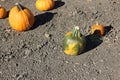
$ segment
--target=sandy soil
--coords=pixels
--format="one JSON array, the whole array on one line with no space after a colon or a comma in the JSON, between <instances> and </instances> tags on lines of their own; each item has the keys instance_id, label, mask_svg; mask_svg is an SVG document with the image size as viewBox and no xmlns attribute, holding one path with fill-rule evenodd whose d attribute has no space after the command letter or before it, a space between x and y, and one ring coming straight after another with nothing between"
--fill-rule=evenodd
<instances>
[{"instance_id":1,"label":"sandy soil","mask_svg":"<svg viewBox=\"0 0 120 80\"><path fill-rule=\"evenodd\" d=\"M30 9L33 13L35 17L35 21L36 21L33 27L28 31L22 32L18 32L14 30L11 29L8 22L8 16L4 19L0 19L0 80L120 80L120 25L120 0L62 0L56 1L56 3L55 8L49 11L45 12L38 11L35 7L35 0L0 0L0 4L4 6L7 10L8 11L13 7L15 3L19 1L20 3ZM63 35L68 31L72 29L75 25L79 26L81 29L81 33L85 35L87 40L87 46L85 52L80 55L76 56L69 56L64 54L62 48L62 43ZM97 41L92 41L89 39L90 35L89 36L90 32L91 25L92 25L97 21L103 24L104 25L106 30L106 34L101 40ZM52 35L48 38L44 35L47 34Z\"/></svg>"}]
</instances>

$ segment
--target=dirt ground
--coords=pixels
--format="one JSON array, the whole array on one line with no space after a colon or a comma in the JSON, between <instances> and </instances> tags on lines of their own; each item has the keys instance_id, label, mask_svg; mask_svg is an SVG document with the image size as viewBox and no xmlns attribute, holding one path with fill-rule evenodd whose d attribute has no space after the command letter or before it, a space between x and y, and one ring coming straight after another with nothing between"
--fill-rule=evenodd
<instances>
[{"instance_id":1,"label":"dirt ground","mask_svg":"<svg viewBox=\"0 0 120 80\"><path fill-rule=\"evenodd\" d=\"M18 32L14 30L11 29L8 22L8 16L4 19L0 19L0 80L120 80L120 25L120 0L63 0L55 1L55 5L54 9L51 10L46 12L38 11L35 7L35 0L0 0L0 4L5 7L8 11L13 7L16 2L20 2L23 5L30 9L33 13L35 17L35 23L33 27L29 30L24 32ZM65 55L62 49L62 41L63 37L66 32L71 30L74 26L79 26L81 29L81 33L86 36L87 43L85 51L80 55L76 56L71 56ZM97 41L91 41L90 38L90 30L91 26L97 21L105 26L106 34L101 40ZM44 36L47 34L51 35L48 37Z\"/></svg>"}]
</instances>

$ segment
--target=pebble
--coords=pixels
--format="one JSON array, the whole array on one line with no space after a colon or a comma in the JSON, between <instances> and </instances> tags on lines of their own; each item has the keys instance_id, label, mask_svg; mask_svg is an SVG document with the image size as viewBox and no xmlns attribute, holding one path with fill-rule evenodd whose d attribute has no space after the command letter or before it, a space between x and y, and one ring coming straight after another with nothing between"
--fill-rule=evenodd
<instances>
[{"instance_id":1,"label":"pebble","mask_svg":"<svg viewBox=\"0 0 120 80\"><path fill-rule=\"evenodd\" d=\"M6 29L5 31L8 33L12 32L11 31L11 29Z\"/></svg>"},{"instance_id":2,"label":"pebble","mask_svg":"<svg viewBox=\"0 0 120 80\"><path fill-rule=\"evenodd\" d=\"M23 41L21 44L20 42L19 48L24 48L25 47L25 43Z\"/></svg>"},{"instance_id":3,"label":"pebble","mask_svg":"<svg viewBox=\"0 0 120 80\"><path fill-rule=\"evenodd\" d=\"M37 45L37 48L41 49L42 48L49 43L47 42L49 41L45 41L45 42L40 43L42 44Z\"/></svg>"},{"instance_id":4,"label":"pebble","mask_svg":"<svg viewBox=\"0 0 120 80\"><path fill-rule=\"evenodd\" d=\"M66 61L64 62L68 64L69 62L70 61Z\"/></svg>"},{"instance_id":5,"label":"pebble","mask_svg":"<svg viewBox=\"0 0 120 80\"><path fill-rule=\"evenodd\" d=\"M25 58L31 55L32 51L31 49L26 49L24 54L24 58Z\"/></svg>"},{"instance_id":6,"label":"pebble","mask_svg":"<svg viewBox=\"0 0 120 80\"><path fill-rule=\"evenodd\" d=\"M93 0L88 0L86 1L91 2Z\"/></svg>"},{"instance_id":7,"label":"pebble","mask_svg":"<svg viewBox=\"0 0 120 80\"><path fill-rule=\"evenodd\" d=\"M2 38L3 43L4 42L8 40L6 38Z\"/></svg>"},{"instance_id":8,"label":"pebble","mask_svg":"<svg viewBox=\"0 0 120 80\"><path fill-rule=\"evenodd\" d=\"M2 0L0 1L4 1L6 0Z\"/></svg>"},{"instance_id":9,"label":"pebble","mask_svg":"<svg viewBox=\"0 0 120 80\"><path fill-rule=\"evenodd\" d=\"M45 33L45 37L47 38L50 38L51 36L51 34L47 33Z\"/></svg>"},{"instance_id":10,"label":"pebble","mask_svg":"<svg viewBox=\"0 0 120 80\"><path fill-rule=\"evenodd\" d=\"M25 72L21 74L18 74L12 76L18 78L15 80L23 80L21 79L28 76L28 74L29 73Z\"/></svg>"},{"instance_id":11,"label":"pebble","mask_svg":"<svg viewBox=\"0 0 120 80\"><path fill-rule=\"evenodd\" d=\"M1 74L4 72L0 71L0 75Z\"/></svg>"},{"instance_id":12,"label":"pebble","mask_svg":"<svg viewBox=\"0 0 120 80\"><path fill-rule=\"evenodd\" d=\"M4 57L4 61L10 61L12 59L12 55L5 55Z\"/></svg>"}]
</instances>

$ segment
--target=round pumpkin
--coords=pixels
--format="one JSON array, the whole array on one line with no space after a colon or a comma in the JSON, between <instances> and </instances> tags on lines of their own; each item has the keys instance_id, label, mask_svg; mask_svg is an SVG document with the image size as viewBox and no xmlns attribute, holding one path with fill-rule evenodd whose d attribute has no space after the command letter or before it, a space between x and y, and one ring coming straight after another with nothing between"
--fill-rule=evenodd
<instances>
[{"instance_id":1,"label":"round pumpkin","mask_svg":"<svg viewBox=\"0 0 120 80\"><path fill-rule=\"evenodd\" d=\"M5 17L7 13L5 8L0 5L0 19L1 19Z\"/></svg>"},{"instance_id":2,"label":"round pumpkin","mask_svg":"<svg viewBox=\"0 0 120 80\"><path fill-rule=\"evenodd\" d=\"M104 27L102 24L97 23L95 24L91 27L91 34L96 34L94 33L98 31L98 33L97 34L101 36L103 36L105 32Z\"/></svg>"},{"instance_id":3,"label":"round pumpkin","mask_svg":"<svg viewBox=\"0 0 120 80\"><path fill-rule=\"evenodd\" d=\"M82 36L80 32L79 27L75 27L72 31L66 33L63 40L63 49L65 54L70 55L77 55L81 53L81 51L82 53L86 45L86 41L84 36Z\"/></svg>"},{"instance_id":4,"label":"round pumpkin","mask_svg":"<svg viewBox=\"0 0 120 80\"><path fill-rule=\"evenodd\" d=\"M18 3L16 3L16 5L10 10L9 17L9 23L12 28L13 29L19 31L25 31L30 29L33 25L35 20L34 21L34 16L31 11L27 8Z\"/></svg>"},{"instance_id":5,"label":"round pumpkin","mask_svg":"<svg viewBox=\"0 0 120 80\"><path fill-rule=\"evenodd\" d=\"M53 8L55 4L54 0L37 0L35 6L36 4L36 8L41 11L47 11Z\"/></svg>"}]
</instances>

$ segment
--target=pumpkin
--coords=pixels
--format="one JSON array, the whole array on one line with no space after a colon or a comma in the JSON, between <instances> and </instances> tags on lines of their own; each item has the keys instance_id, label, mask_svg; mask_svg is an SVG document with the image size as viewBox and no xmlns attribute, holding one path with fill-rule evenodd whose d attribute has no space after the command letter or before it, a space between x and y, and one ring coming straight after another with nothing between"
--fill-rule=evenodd
<instances>
[{"instance_id":1,"label":"pumpkin","mask_svg":"<svg viewBox=\"0 0 120 80\"><path fill-rule=\"evenodd\" d=\"M91 34L96 34L96 33L101 36L103 36L105 32L104 28L102 24L97 23L95 24L91 27Z\"/></svg>"},{"instance_id":2,"label":"pumpkin","mask_svg":"<svg viewBox=\"0 0 120 80\"><path fill-rule=\"evenodd\" d=\"M52 0L37 0L35 6L36 4L36 8L41 11L47 11L53 8L55 4L56 3Z\"/></svg>"},{"instance_id":3,"label":"pumpkin","mask_svg":"<svg viewBox=\"0 0 120 80\"><path fill-rule=\"evenodd\" d=\"M25 31L30 29L33 25L35 20L34 21L34 16L31 11L27 8L18 3L16 3L16 5L10 10L9 17L9 23L12 28L13 29L19 31Z\"/></svg>"},{"instance_id":4,"label":"pumpkin","mask_svg":"<svg viewBox=\"0 0 120 80\"><path fill-rule=\"evenodd\" d=\"M0 5L0 19L4 18L5 16L6 18L7 13L5 8Z\"/></svg>"},{"instance_id":5,"label":"pumpkin","mask_svg":"<svg viewBox=\"0 0 120 80\"><path fill-rule=\"evenodd\" d=\"M86 45L86 41L84 36L81 35L80 31L78 26L76 26L76 28L75 26L73 30L68 32L64 35L63 42L63 49L65 54L70 55L77 55L81 53L81 51L82 53Z\"/></svg>"}]
</instances>

